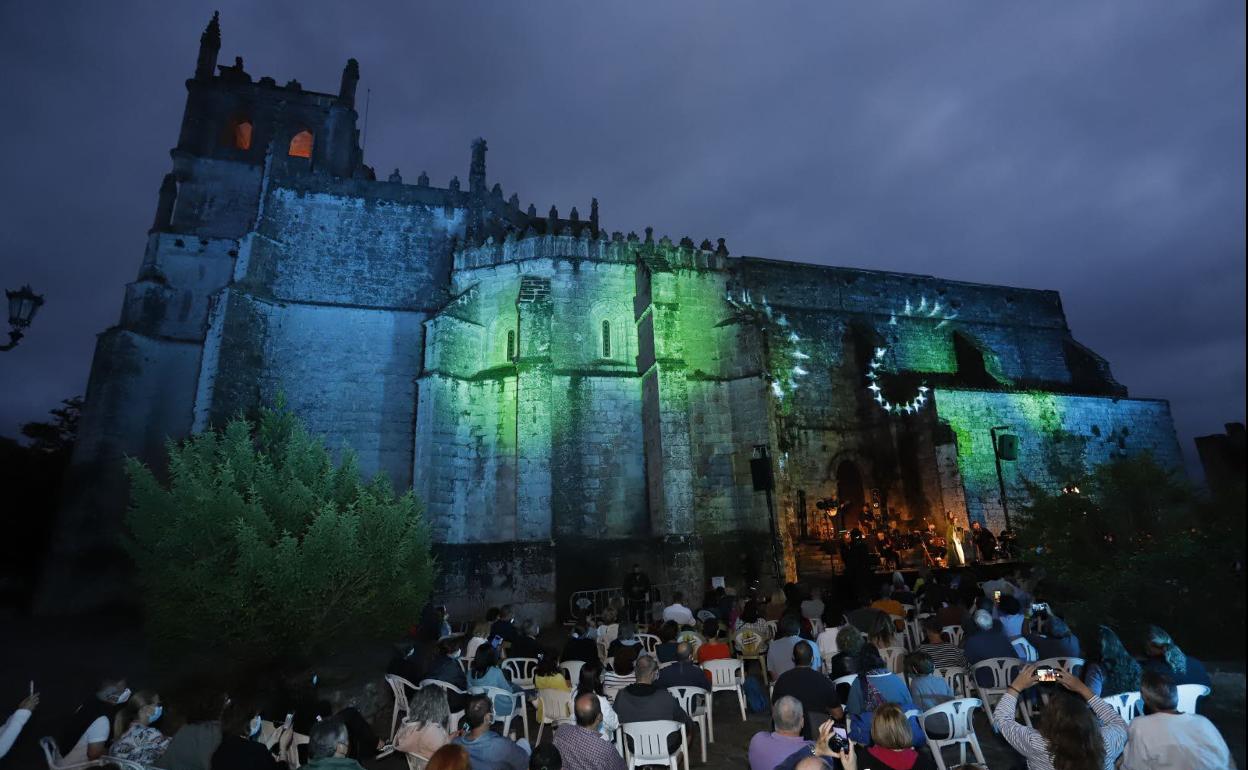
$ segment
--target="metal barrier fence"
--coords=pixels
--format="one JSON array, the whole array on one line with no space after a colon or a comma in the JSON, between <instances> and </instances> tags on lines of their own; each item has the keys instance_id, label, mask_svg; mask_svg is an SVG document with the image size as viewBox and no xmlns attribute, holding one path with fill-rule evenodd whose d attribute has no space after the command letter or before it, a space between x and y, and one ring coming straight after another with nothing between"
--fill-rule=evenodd
<instances>
[{"instance_id":1,"label":"metal barrier fence","mask_svg":"<svg viewBox=\"0 0 1248 770\"><path fill-rule=\"evenodd\" d=\"M623 587L611 587L578 591L571 594L569 598L569 615L574 618L585 615L600 616L615 598L624 598ZM673 583L651 584L648 603L664 601L666 597L670 597L672 591L677 584Z\"/></svg>"}]
</instances>

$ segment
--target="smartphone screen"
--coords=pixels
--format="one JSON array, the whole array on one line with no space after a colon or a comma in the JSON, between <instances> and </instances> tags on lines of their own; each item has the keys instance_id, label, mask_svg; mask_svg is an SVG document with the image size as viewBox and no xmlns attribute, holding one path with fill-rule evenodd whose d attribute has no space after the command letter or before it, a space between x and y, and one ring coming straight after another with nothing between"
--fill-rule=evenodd
<instances>
[{"instance_id":1,"label":"smartphone screen","mask_svg":"<svg viewBox=\"0 0 1248 770\"><path fill-rule=\"evenodd\" d=\"M1038 668L1035 673L1037 681L1044 682L1055 682L1058 678L1058 671L1053 668L1046 667L1044 668Z\"/></svg>"}]
</instances>

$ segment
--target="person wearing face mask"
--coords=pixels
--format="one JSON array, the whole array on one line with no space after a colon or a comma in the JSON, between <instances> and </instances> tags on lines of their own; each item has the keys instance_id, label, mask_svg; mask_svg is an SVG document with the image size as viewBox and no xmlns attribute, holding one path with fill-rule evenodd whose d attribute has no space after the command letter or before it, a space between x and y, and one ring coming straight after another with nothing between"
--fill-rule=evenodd
<instances>
[{"instance_id":1,"label":"person wearing face mask","mask_svg":"<svg viewBox=\"0 0 1248 770\"><path fill-rule=\"evenodd\" d=\"M102 757L111 736L113 718L132 695L124 679L107 678L102 680L94 696L83 702L66 721L56 738L57 746L63 751L66 746L72 747L63 756L59 764L65 766L84 763Z\"/></svg>"},{"instance_id":2,"label":"person wearing face mask","mask_svg":"<svg viewBox=\"0 0 1248 770\"><path fill-rule=\"evenodd\" d=\"M139 691L132 695L114 719L114 734L119 736L114 741L108 752L110 756L145 764L151 764L164 754L171 740L157 727L163 714L163 707L157 694L149 691Z\"/></svg>"},{"instance_id":3,"label":"person wearing face mask","mask_svg":"<svg viewBox=\"0 0 1248 770\"><path fill-rule=\"evenodd\" d=\"M259 740L262 722L258 705L244 701L229 703L222 720L222 739L211 759L211 770L275 770L279 767L272 754Z\"/></svg>"},{"instance_id":4,"label":"person wearing face mask","mask_svg":"<svg viewBox=\"0 0 1248 770\"><path fill-rule=\"evenodd\" d=\"M459 646L456 640L445 639L438 642L436 654L432 659L423 679L432 679L449 683L462 690L466 691L468 687L466 673L460 662ZM456 712L463 710L465 696L451 691L447 691L450 710Z\"/></svg>"}]
</instances>

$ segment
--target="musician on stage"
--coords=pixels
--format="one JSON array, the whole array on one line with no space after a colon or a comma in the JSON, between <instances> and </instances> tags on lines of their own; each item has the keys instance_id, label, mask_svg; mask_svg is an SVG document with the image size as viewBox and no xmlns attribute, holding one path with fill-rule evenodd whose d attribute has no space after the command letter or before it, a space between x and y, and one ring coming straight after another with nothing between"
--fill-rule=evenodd
<instances>
[{"instance_id":1,"label":"musician on stage","mask_svg":"<svg viewBox=\"0 0 1248 770\"><path fill-rule=\"evenodd\" d=\"M971 535L974 540L975 548L978 553L978 560L983 561L990 561L996 559L997 542L996 538L991 531L982 526L980 522L972 522Z\"/></svg>"}]
</instances>

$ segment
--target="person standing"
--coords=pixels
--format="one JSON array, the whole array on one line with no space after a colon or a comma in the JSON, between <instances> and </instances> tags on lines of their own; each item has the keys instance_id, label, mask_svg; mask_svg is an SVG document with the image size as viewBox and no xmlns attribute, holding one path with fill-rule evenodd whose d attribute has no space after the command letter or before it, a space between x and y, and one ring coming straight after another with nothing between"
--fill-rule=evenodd
<instances>
[{"instance_id":1,"label":"person standing","mask_svg":"<svg viewBox=\"0 0 1248 770\"><path fill-rule=\"evenodd\" d=\"M951 519L946 530L946 566L951 568L964 566L966 562L965 554L963 548L961 532L961 528L956 526Z\"/></svg>"},{"instance_id":2,"label":"person standing","mask_svg":"<svg viewBox=\"0 0 1248 770\"><path fill-rule=\"evenodd\" d=\"M651 584L649 578L642 570L640 564L633 564L631 573L624 579L623 592L628 603L629 619L635 623L643 623L646 618L646 608L649 598Z\"/></svg>"},{"instance_id":3,"label":"person standing","mask_svg":"<svg viewBox=\"0 0 1248 770\"><path fill-rule=\"evenodd\" d=\"M982 561L990 561L995 560L997 544L996 538L990 530L982 526L980 522L977 521L972 524L972 530L971 534L974 541L979 560Z\"/></svg>"}]
</instances>

